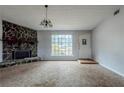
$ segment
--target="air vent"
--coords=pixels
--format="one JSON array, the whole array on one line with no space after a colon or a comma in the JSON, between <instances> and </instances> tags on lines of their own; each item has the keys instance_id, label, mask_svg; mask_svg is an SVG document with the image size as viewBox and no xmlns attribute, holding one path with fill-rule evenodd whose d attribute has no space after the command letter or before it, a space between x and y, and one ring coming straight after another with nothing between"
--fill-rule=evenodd
<instances>
[{"instance_id":1,"label":"air vent","mask_svg":"<svg viewBox=\"0 0 124 93\"><path fill-rule=\"evenodd\" d=\"M118 14L120 11L120 9L118 9L114 12L114 16Z\"/></svg>"}]
</instances>

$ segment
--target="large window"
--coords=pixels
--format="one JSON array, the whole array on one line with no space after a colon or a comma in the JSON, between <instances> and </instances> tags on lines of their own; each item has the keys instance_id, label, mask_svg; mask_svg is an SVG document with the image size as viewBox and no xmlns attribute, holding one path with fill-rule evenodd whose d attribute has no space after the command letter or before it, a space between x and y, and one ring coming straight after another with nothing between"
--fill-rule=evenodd
<instances>
[{"instance_id":1,"label":"large window","mask_svg":"<svg viewBox=\"0 0 124 93\"><path fill-rule=\"evenodd\" d=\"M72 56L72 35L52 35L52 56Z\"/></svg>"}]
</instances>

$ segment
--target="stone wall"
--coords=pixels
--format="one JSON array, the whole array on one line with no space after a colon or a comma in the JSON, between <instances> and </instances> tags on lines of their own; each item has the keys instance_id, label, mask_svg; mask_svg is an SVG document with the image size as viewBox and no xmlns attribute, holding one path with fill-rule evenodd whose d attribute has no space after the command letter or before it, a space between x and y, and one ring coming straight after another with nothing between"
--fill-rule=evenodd
<instances>
[{"instance_id":1,"label":"stone wall","mask_svg":"<svg viewBox=\"0 0 124 93\"><path fill-rule=\"evenodd\" d=\"M32 52L31 56L37 56L37 32L35 30L27 28L28 27L24 27L13 23L8 22L3 20L2 22L3 30L3 61L10 60L12 59L12 51L17 50L31 50L31 54Z\"/></svg>"}]
</instances>

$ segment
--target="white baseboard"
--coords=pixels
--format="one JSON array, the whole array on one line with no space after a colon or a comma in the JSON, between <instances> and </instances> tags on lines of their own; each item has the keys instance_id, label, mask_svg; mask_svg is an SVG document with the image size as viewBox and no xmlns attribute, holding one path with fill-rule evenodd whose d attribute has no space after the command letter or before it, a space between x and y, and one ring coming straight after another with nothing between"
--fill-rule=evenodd
<instances>
[{"instance_id":1,"label":"white baseboard","mask_svg":"<svg viewBox=\"0 0 124 93\"><path fill-rule=\"evenodd\" d=\"M110 71L114 72L119 75L124 77L124 74L121 73L113 69L108 67L109 66L105 66L104 64L99 63L100 65L108 69L108 70L112 70Z\"/></svg>"},{"instance_id":2,"label":"white baseboard","mask_svg":"<svg viewBox=\"0 0 124 93\"><path fill-rule=\"evenodd\" d=\"M124 74L121 73L107 66L103 64L102 64L94 58L95 61L100 65L113 72L114 72L119 75L124 77Z\"/></svg>"}]
</instances>

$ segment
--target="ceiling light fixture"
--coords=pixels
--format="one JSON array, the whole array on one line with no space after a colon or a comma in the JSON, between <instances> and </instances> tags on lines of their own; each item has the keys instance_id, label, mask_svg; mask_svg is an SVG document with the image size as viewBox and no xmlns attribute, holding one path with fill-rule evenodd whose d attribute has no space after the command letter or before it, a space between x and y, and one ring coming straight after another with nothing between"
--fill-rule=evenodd
<instances>
[{"instance_id":1,"label":"ceiling light fixture","mask_svg":"<svg viewBox=\"0 0 124 93\"><path fill-rule=\"evenodd\" d=\"M40 25L44 28L49 28L53 27L53 25L50 19L48 19L47 13L48 9L48 5L46 5L44 6L46 10L46 14L45 18L41 21Z\"/></svg>"}]
</instances>

